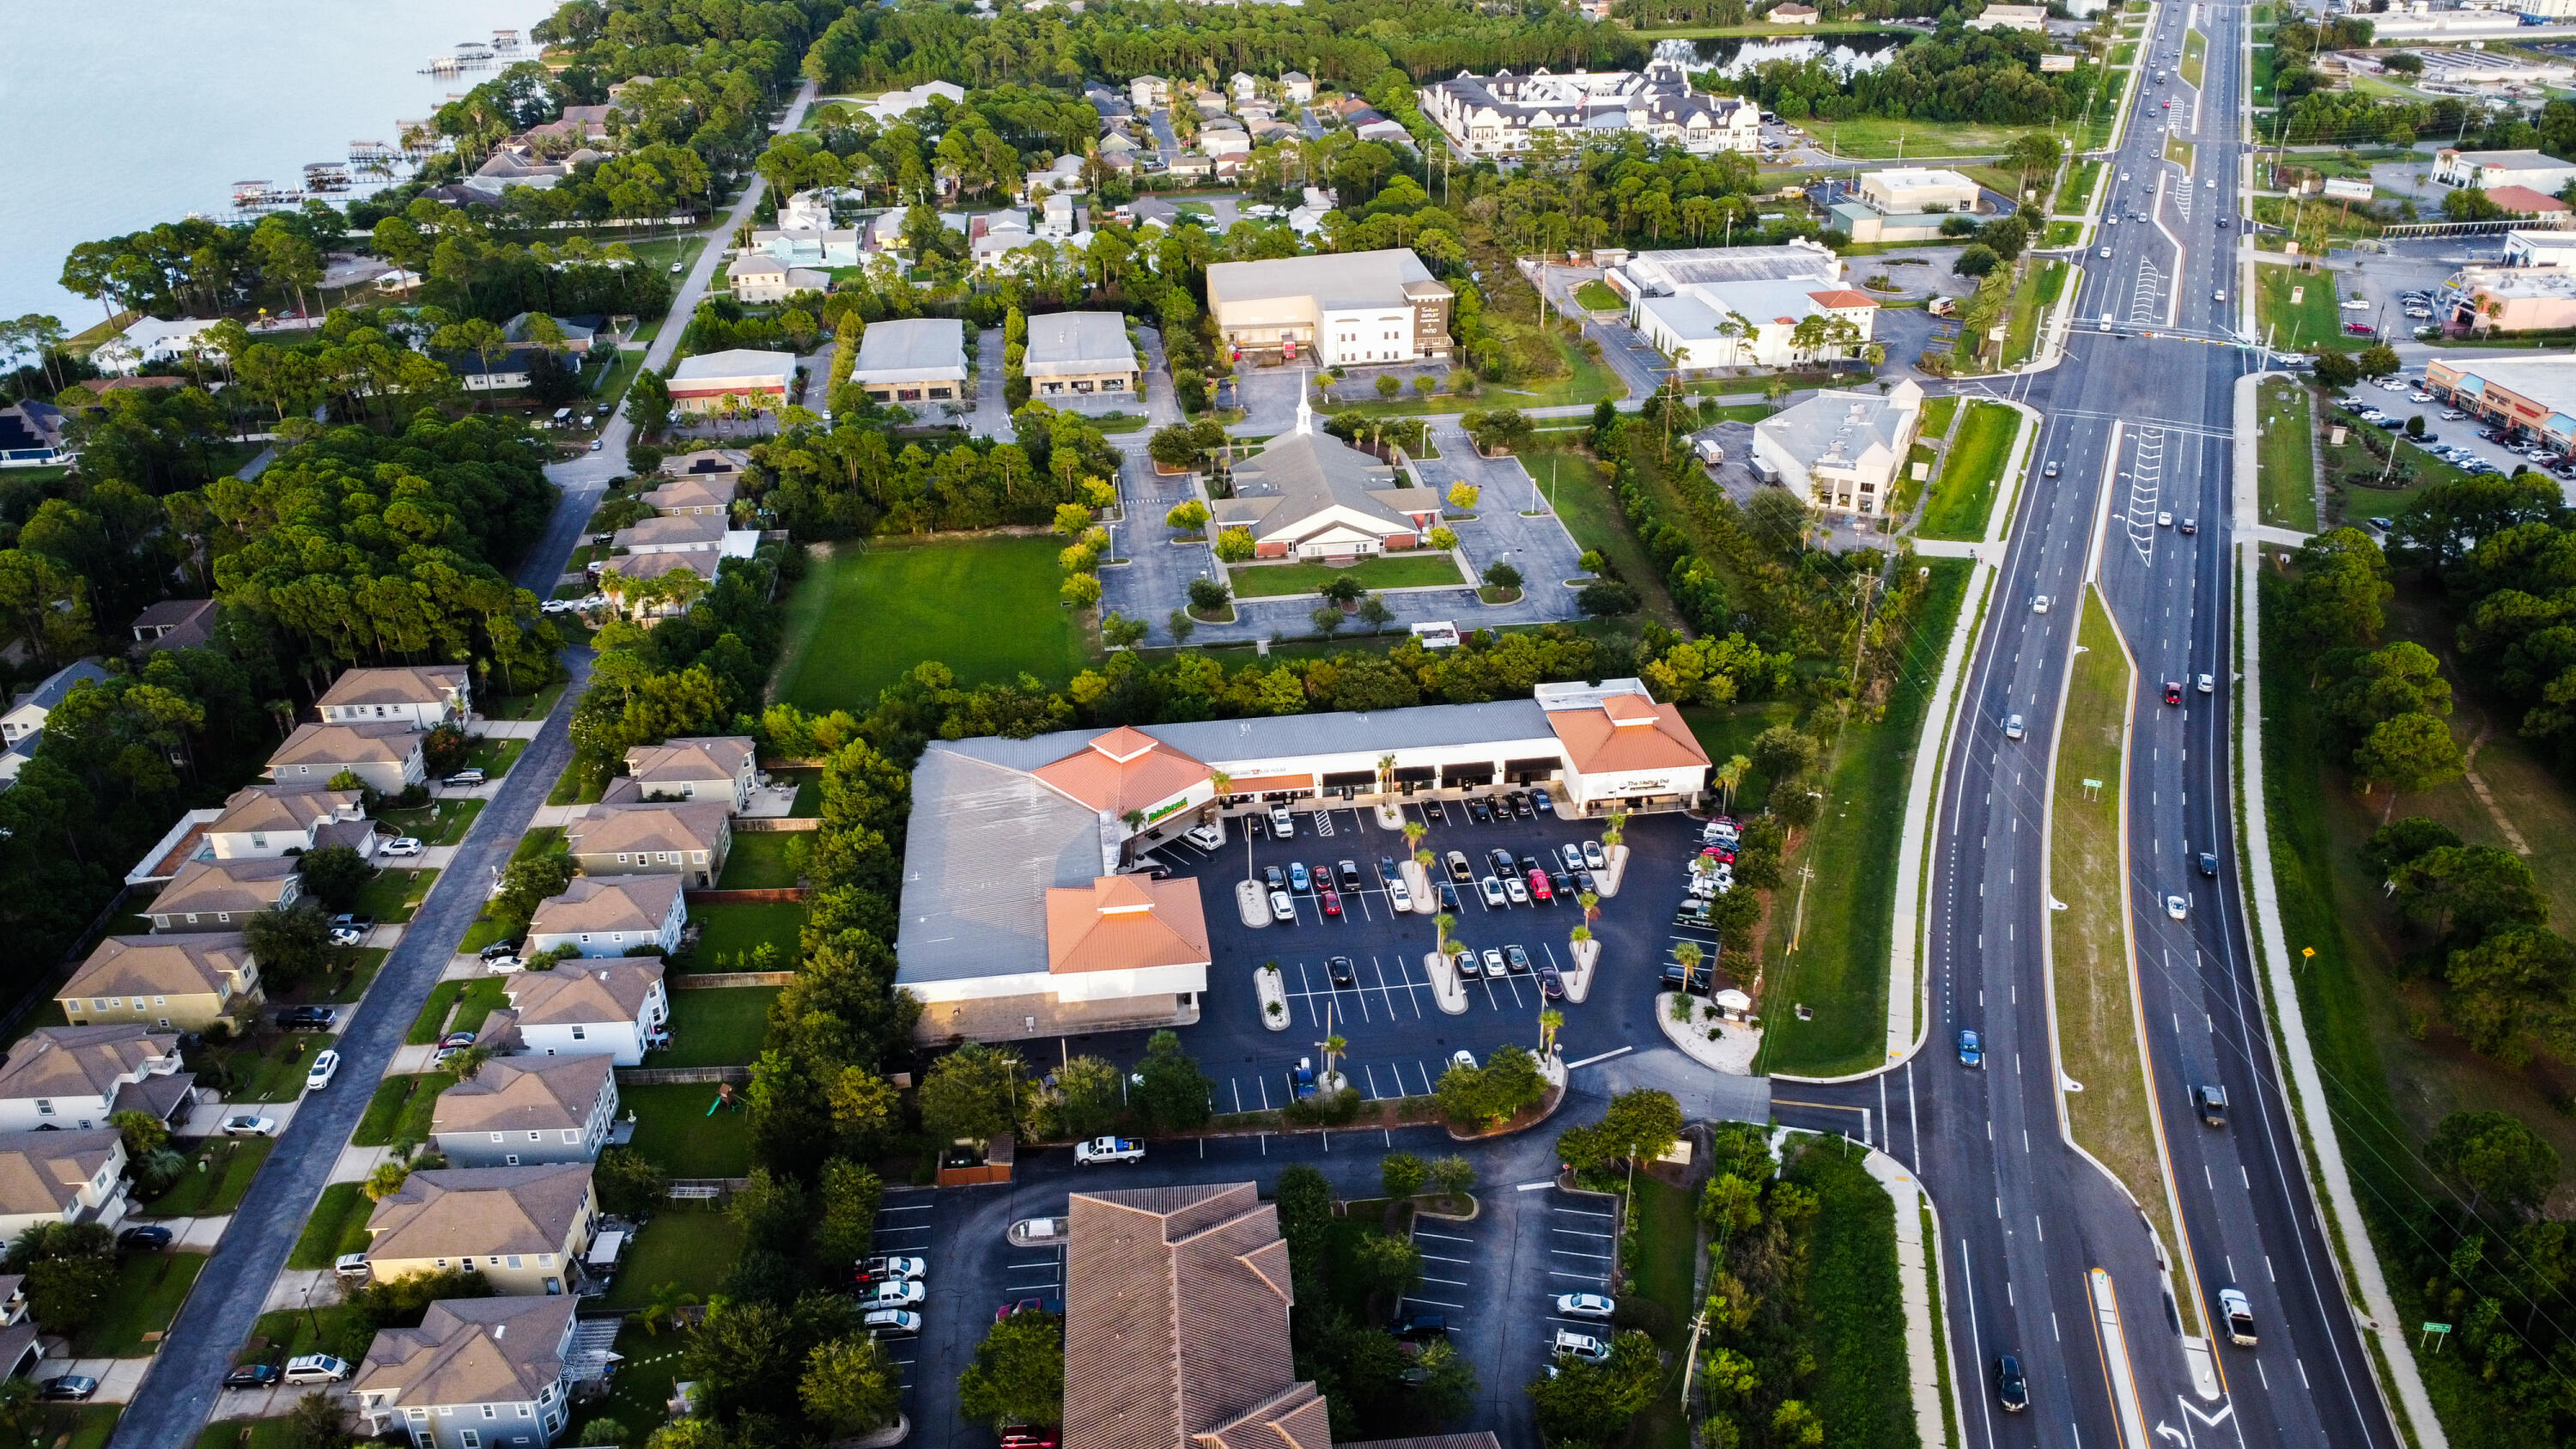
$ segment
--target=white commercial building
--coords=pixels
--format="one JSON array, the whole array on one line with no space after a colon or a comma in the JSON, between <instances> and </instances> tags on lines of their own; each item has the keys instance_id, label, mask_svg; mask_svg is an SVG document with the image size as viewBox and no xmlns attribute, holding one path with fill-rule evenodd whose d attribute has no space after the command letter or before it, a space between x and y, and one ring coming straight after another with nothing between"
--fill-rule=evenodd
<instances>
[{"instance_id":1,"label":"white commercial building","mask_svg":"<svg viewBox=\"0 0 2576 1449\"><path fill-rule=\"evenodd\" d=\"M1886 515L1901 471L1919 432L1924 395L1918 384L1905 380L1885 393L1829 390L1754 424L1753 456L1756 472L1771 474L1819 511L1869 517Z\"/></svg>"},{"instance_id":2,"label":"white commercial building","mask_svg":"<svg viewBox=\"0 0 2576 1449\"><path fill-rule=\"evenodd\" d=\"M1819 288L1805 281L1760 281L1689 284L1672 295L1635 298L1630 315L1635 328L1685 372L1740 366L1788 367L1820 358L1851 358L1871 342L1878 302L1862 291L1845 288Z\"/></svg>"},{"instance_id":3,"label":"white commercial building","mask_svg":"<svg viewBox=\"0 0 2576 1449\"><path fill-rule=\"evenodd\" d=\"M2471 152L2446 148L2438 152L2432 178L2436 183L2456 187L2475 187L2490 191L2503 186L2521 186L2544 195L2554 195L2576 180L2576 165L2534 150Z\"/></svg>"},{"instance_id":4,"label":"white commercial building","mask_svg":"<svg viewBox=\"0 0 2576 1449\"><path fill-rule=\"evenodd\" d=\"M1211 264L1206 274L1210 311L1226 344L1244 354L1276 353L1288 361L1311 355L1323 365L1406 362L1449 356L1449 317L1455 294L1407 248Z\"/></svg>"},{"instance_id":5,"label":"white commercial building","mask_svg":"<svg viewBox=\"0 0 2576 1449\"><path fill-rule=\"evenodd\" d=\"M956 319L918 318L886 320L867 325L851 377L877 403L953 402L966 396L967 366L963 323Z\"/></svg>"},{"instance_id":6,"label":"white commercial building","mask_svg":"<svg viewBox=\"0 0 2576 1449\"><path fill-rule=\"evenodd\" d=\"M1632 131L1703 156L1728 150L1752 153L1760 151L1760 107L1742 98L1713 96L1691 89L1687 72L1676 61L1654 60L1642 71L1551 73L1543 68L1526 76L1505 71L1483 78L1467 72L1419 91L1421 109L1461 155L1507 156L1526 151L1537 133L1563 131L1612 139Z\"/></svg>"}]
</instances>

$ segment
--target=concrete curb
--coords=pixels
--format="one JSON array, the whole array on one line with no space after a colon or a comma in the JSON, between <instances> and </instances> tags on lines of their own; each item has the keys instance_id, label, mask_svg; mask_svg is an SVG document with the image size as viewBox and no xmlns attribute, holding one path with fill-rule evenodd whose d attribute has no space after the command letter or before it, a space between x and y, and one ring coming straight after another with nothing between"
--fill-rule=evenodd
<instances>
[{"instance_id":1,"label":"concrete curb","mask_svg":"<svg viewBox=\"0 0 2576 1449\"><path fill-rule=\"evenodd\" d=\"M1920 1203L1928 1199L1910 1172L1889 1156L1873 1148L1864 1160L1865 1170L1886 1189L1893 1205L1910 1396L1919 1443L1925 1446L1944 1445L1948 1440L1940 1390L1939 1355L1933 1332L1928 1273L1932 1269L1923 1236Z\"/></svg>"},{"instance_id":2,"label":"concrete curb","mask_svg":"<svg viewBox=\"0 0 2576 1449\"><path fill-rule=\"evenodd\" d=\"M2263 754L2258 587L2260 547L2239 545L2237 632L2243 678L2236 690L2243 737L2234 762L2244 824L2239 843L2254 917L2253 947L2262 965L2261 979L2279 1054L2288 1062L2284 1092L2295 1127L2311 1154L2328 1234L2343 1251L2329 1256L2341 1278L2348 1258L2352 1277L2368 1316L2358 1326L2378 1343L2382 1377L2395 1380L2395 1395L2419 1449L2448 1449L2447 1435L2433 1407L2387 1288L2385 1274L2360 1214L2318 1072L2290 962L2271 857L2261 763ZM2266 373L2244 376L2237 384L2233 510L2239 529L2247 528L2258 510L2255 478L2257 390Z\"/></svg>"}]
</instances>

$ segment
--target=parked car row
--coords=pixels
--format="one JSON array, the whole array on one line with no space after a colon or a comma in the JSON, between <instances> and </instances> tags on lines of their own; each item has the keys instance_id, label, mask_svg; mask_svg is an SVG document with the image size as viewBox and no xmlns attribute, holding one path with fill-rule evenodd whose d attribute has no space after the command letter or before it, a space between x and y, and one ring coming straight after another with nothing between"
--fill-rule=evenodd
<instances>
[{"instance_id":1,"label":"parked car row","mask_svg":"<svg viewBox=\"0 0 2576 1449\"><path fill-rule=\"evenodd\" d=\"M875 1255L857 1260L853 1275L862 1329L878 1340L917 1337L923 1324L920 1307L926 1299L927 1262L922 1257L903 1255Z\"/></svg>"},{"instance_id":2,"label":"parked car row","mask_svg":"<svg viewBox=\"0 0 2576 1449\"><path fill-rule=\"evenodd\" d=\"M1463 817L1462 823L1489 824L1511 819L1530 819L1540 814L1554 815L1553 798L1545 788L1512 790L1454 800L1426 799L1419 803L1430 822L1446 825L1453 810ZM1267 813L1244 817L1245 828L1256 838L1264 836L1284 840L1296 835L1295 816L1290 805L1273 803ZM1301 808L1335 808L1336 802L1325 800Z\"/></svg>"},{"instance_id":3,"label":"parked car row","mask_svg":"<svg viewBox=\"0 0 2576 1449\"><path fill-rule=\"evenodd\" d=\"M222 1380L223 1388L253 1390L278 1386L336 1383L349 1378L353 1368L346 1361L326 1354L308 1354L289 1359L283 1367L262 1363L242 1364L229 1371Z\"/></svg>"}]
</instances>

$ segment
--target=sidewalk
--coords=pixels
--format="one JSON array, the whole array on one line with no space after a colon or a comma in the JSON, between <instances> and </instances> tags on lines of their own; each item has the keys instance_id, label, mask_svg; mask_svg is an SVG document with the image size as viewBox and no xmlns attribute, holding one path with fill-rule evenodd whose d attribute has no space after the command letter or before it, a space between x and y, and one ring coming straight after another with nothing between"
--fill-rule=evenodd
<instances>
[{"instance_id":1,"label":"sidewalk","mask_svg":"<svg viewBox=\"0 0 2576 1449\"><path fill-rule=\"evenodd\" d=\"M2337 1276L2347 1267L2369 1316L2360 1320L2361 1331L2378 1340L2378 1350L2418 1449L2448 1449L2446 1434L2429 1400L2415 1357L2387 1288L2383 1269L2359 1212L2305 1025L2281 921L2262 778L2263 734L2258 589L2261 547L2238 545L2237 629L2243 678L2234 697L2253 704L2241 711L2241 737L2235 767L2245 823L2242 842L2251 884L2256 949L2288 1072L2289 1105L2313 1155L2314 1175L2322 1181L2328 1235L2342 1246ZM2257 391L2264 374L2249 374L2238 380L2235 400L2233 513L2240 531L2250 531L2256 512Z\"/></svg>"},{"instance_id":2,"label":"sidewalk","mask_svg":"<svg viewBox=\"0 0 2576 1449\"><path fill-rule=\"evenodd\" d=\"M1885 1188L1893 1204L1895 1235L1900 1282L1909 1387L1919 1444L1934 1447L1948 1442L1938 1368L1940 1358L1931 1311L1930 1274L1934 1269L1923 1240L1922 1208L1930 1201L1912 1175L1896 1160L1873 1148L1864 1160L1865 1170Z\"/></svg>"}]
</instances>

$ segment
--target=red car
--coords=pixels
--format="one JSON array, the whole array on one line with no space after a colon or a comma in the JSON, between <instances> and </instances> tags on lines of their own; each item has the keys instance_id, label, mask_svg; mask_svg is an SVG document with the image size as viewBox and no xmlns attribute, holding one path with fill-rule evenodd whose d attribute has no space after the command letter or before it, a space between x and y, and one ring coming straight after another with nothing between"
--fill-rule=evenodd
<instances>
[{"instance_id":1,"label":"red car","mask_svg":"<svg viewBox=\"0 0 2576 1449\"><path fill-rule=\"evenodd\" d=\"M2164 686L2164 702L2168 705L2178 705L2182 703L2183 687L2179 681L2167 681Z\"/></svg>"},{"instance_id":2,"label":"red car","mask_svg":"<svg viewBox=\"0 0 2576 1449\"><path fill-rule=\"evenodd\" d=\"M1322 892L1320 897L1323 913L1327 916L1340 916L1342 912L1341 899L1337 891L1327 889Z\"/></svg>"},{"instance_id":3,"label":"red car","mask_svg":"<svg viewBox=\"0 0 2576 1449\"><path fill-rule=\"evenodd\" d=\"M1552 890L1546 871L1534 869L1528 872L1528 882L1534 899L1545 901L1552 899Z\"/></svg>"},{"instance_id":4,"label":"red car","mask_svg":"<svg viewBox=\"0 0 2576 1449\"><path fill-rule=\"evenodd\" d=\"M2358 322L2348 322L2343 325L2343 331L2348 335L2365 337L2374 335L2375 330L2371 324Z\"/></svg>"},{"instance_id":5,"label":"red car","mask_svg":"<svg viewBox=\"0 0 2576 1449\"><path fill-rule=\"evenodd\" d=\"M1735 851L1724 846L1713 845L1702 848L1702 856L1724 864L1734 864L1736 860Z\"/></svg>"}]
</instances>

